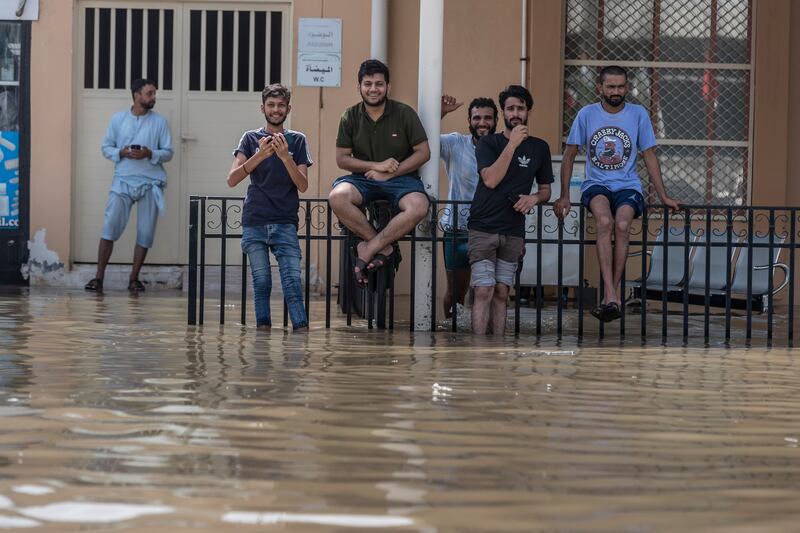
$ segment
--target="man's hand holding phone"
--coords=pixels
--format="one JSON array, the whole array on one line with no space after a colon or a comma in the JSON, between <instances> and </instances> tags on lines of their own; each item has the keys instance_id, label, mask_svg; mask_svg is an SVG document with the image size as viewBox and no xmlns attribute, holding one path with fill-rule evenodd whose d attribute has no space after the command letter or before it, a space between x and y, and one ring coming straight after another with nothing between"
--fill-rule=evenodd
<instances>
[{"instance_id":1,"label":"man's hand holding phone","mask_svg":"<svg viewBox=\"0 0 800 533\"><path fill-rule=\"evenodd\" d=\"M123 148L120 152L120 156L125 157L136 160L147 159L152 156L152 152L146 147L137 144L133 144Z\"/></svg>"},{"instance_id":2,"label":"man's hand holding phone","mask_svg":"<svg viewBox=\"0 0 800 533\"><path fill-rule=\"evenodd\" d=\"M275 151L273 143L274 136L270 134L266 136L259 139L259 150L257 154L256 154L259 158L259 162L271 156Z\"/></svg>"}]
</instances>

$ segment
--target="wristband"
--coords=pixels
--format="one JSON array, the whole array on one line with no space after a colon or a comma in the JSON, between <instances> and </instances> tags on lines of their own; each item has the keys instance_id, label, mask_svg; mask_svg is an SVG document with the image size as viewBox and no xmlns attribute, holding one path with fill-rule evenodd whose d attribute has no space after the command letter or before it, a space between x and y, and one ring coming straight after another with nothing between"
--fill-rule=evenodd
<instances>
[{"instance_id":1,"label":"wristband","mask_svg":"<svg viewBox=\"0 0 800 533\"><path fill-rule=\"evenodd\" d=\"M246 166L247 161L246 161L242 164L242 168L247 176L248 175L251 173L247 171Z\"/></svg>"}]
</instances>

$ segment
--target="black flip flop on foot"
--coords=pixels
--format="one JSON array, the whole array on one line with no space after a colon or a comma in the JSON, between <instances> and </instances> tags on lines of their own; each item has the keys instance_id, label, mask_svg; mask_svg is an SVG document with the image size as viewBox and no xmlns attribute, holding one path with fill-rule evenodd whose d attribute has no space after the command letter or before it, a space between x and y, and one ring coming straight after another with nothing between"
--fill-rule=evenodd
<instances>
[{"instance_id":1,"label":"black flip flop on foot","mask_svg":"<svg viewBox=\"0 0 800 533\"><path fill-rule=\"evenodd\" d=\"M605 305L604 321L609 322L618 319L622 316L621 310L619 306L616 302L611 302Z\"/></svg>"},{"instance_id":2,"label":"black flip flop on foot","mask_svg":"<svg viewBox=\"0 0 800 533\"><path fill-rule=\"evenodd\" d=\"M353 273L357 286L364 287L368 285L369 280L368 275L367 262L360 258L358 255L357 243L354 243L350 249L350 254L353 266Z\"/></svg>"},{"instance_id":3,"label":"black flip flop on foot","mask_svg":"<svg viewBox=\"0 0 800 533\"><path fill-rule=\"evenodd\" d=\"M369 261L367 268L368 271L375 271L388 265L392 264L394 254L384 255L386 254L378 253Z\"/></svg>"},{"instance_id":4,"label":"black flip flop on foot","mask_svg":"<svg viewBox=\"0 0 800 533\"><path fill-rule=\"evenodd\" d=\"M84 289L88 291L103 292L103 279L94 278L85 285Z\"/></svg>"}]
</instances>

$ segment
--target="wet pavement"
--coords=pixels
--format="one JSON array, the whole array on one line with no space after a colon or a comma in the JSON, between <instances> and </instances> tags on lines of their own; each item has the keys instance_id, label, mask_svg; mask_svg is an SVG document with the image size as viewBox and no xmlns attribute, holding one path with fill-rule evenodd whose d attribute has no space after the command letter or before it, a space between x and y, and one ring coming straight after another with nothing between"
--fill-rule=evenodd
<instances>
[{"instance_id":1,"label":"wet pavement","mask_svg":"<svg viewBox=\"0 0 800 533\"><path fill-rule=\"evenodd\" d=\"M796 495L800 480L800 369L793 350L787 348L659 346L586 339L580 344L530 336L477 339L468 334L368 331L359 319L349 329L338 320L330 331L316 318L309 334L292 334L277 328L267 334L234 324L187 327L185 297L178 292L149 292L137 297L114 291L98 296L76 291L25 290L0 296L0 528L39 531L350 531L356 529L425 531L793 531L800 518Z\"/></svg>"}]
</instances>

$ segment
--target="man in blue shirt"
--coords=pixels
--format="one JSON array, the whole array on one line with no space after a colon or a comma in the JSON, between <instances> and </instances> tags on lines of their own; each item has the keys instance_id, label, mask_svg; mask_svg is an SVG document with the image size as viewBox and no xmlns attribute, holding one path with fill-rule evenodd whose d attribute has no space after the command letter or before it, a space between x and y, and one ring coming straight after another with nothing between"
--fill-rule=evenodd
<instances>
[{"instance_id":1,"label":"man in blue shirt","mask_svg":"<svg viewBox=\"0 0 800 533\"><path fill-rule=\"evenodd\" d=\"M475 151L476 144L481 137L495 133L498 114L495 102L491 98L479 97L471 101L468 108L468 119L469 135L456 132L440 135L440 155L446 169L449 182L449 200L472 202L479 179ZM463 304L470 282L470 270L468 254L468 233L467 228L470 206L463 204L453 204L447 206L439 222L444 232L444 260L447 279L446 291L444 297L444 312L447 319L451 316L454 301ZM461 107L464 102L459 102L452 96L444 94L441 101L441 118Z\"/></svg>"},{"instance_id":2,"label":"man in blue shirt","mask_svg":"<svg viewBox=\"0 0 800 533\"><path fill-rule=\"evenodd\" d=\"M242 250L247 254L252 274L257 329L271 329L270 297L272 285L269 250L277 260L285 300L294 331L307 331L308 323L303 297L300 266L301 254L297 233L298 225L299 193L308 189L307 170L312 163L305 136L302 132L285 129L283 125L291 109L290 92L285 86L277 83L269 85L263 89L261 110L266 120L265 127L245 132L233 153L235 158L227 178L228 186L234 187L249 176L250 180L244 204L242 219Z\"/></svg>"},{"instance_id":3,"label":"man in blue shirt","mask_svg":"<svg viewBox=\"0 0 800 533\"><path fill-rule=\"evenodd\" d=\"M580 145L586 149L585 178L582 185L581 203L593 213L597 229L597 252L603 284L603 301L592 312L593 316L604 322L620 318L620 284L628 253L629 234L631 221L640 216L644 207L641 184L636 168L637 153L641 152L652 184L663 204L674 210L680 205L666 194L658 160L655 154L656 140L649 114L642 106L625 102L628 86L627 71L620 66L607 66L602 69L598 77L598 89L602 101L584 107L578 112L567 140L561 167L561 195L554 206L555 214L563 219L570 210L569 186L574 160ZM614 247L610 238L614 233Z\"/></svg>"},{"instance_id":4,"label":"man in blue shirt","mask_svg":"<svg viewBox=\"0 0 800 533\"><path fill-rule=\"evenodd\" d=\"M132 268L129 279L128 289L133 292L144 291L144 285L137 279L148 250L152 247L158 215L164 212L163 190L167 177L162 163L168 162L173 156L169 126L165 118L152 110L156 102L156 86L151 80L139 79L133 81L131 86L133 105L130 109L115 114L111 120L101 148L104 156L116 164L99 246L96 276L85 285L86 290L102 292L105 269L112 253L114 242L120 238L126 226L133 204L137 203L137 235Z\"/></svg>"}]
</instances>

